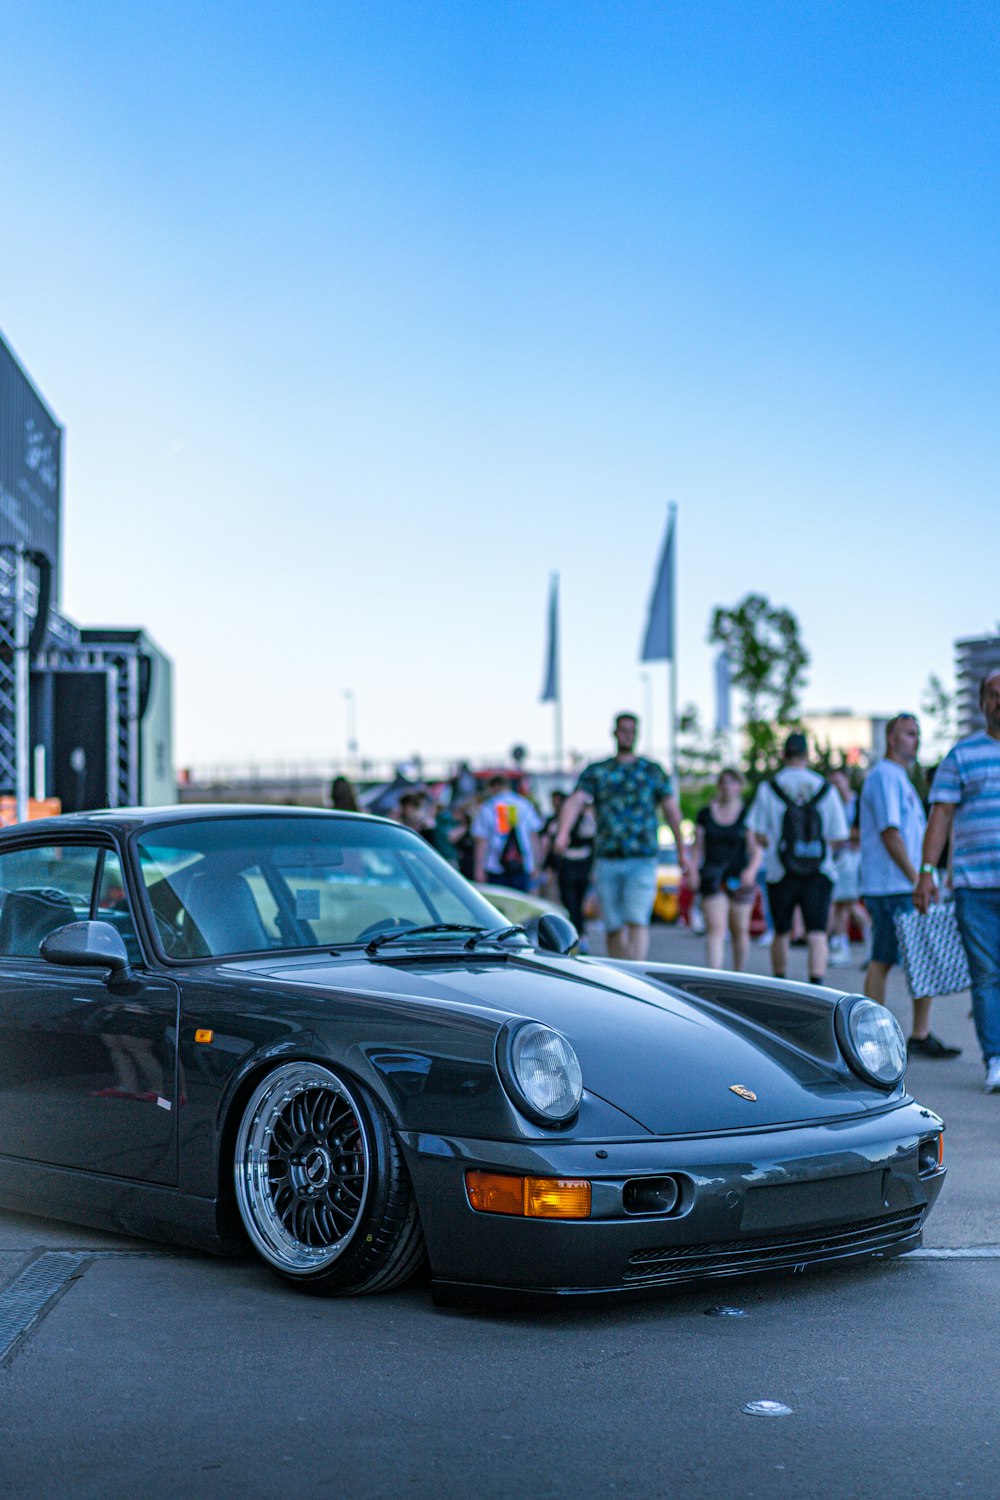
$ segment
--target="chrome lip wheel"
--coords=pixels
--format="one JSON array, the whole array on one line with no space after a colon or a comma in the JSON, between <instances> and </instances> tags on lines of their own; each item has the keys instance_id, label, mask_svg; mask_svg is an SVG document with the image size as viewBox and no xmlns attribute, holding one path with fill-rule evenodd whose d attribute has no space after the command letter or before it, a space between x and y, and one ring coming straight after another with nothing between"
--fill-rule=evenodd
<instances>
[{"instance_id":1,"label":"chrome lip wheel","mask_svg":"<svg viewBox=\"0 0 1000 1500\"><path fill-rule=\"evenodd\" d=\"M308 1273L328 1269L343 1253L356 1233L368 1198L372 1172L368 1136L360 1106L342 1080L320 1065L295 1063L279 1067L258 1086L244 1113L237 1139L235 1169L237 1198L244 1224L259 1253L284 1273Z\"/></svg>"}]
</instances>

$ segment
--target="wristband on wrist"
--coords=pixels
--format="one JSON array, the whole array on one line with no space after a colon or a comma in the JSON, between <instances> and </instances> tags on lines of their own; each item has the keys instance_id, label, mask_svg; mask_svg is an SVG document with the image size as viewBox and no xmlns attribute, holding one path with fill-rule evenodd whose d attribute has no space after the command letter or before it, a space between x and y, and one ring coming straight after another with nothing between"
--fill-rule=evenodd
<instances>
[{"instance_id":1,"label":"wristband on wrist","mask_svg":"<svg viewBox=\"0 0 1000 1500\"><path fill-rule=\"evenodd\" d=\"M920 873L923 874L928 873L935 874L937 868L935 865L928 863L923 863L920 867Z\"/></svg>"}]
</instances>

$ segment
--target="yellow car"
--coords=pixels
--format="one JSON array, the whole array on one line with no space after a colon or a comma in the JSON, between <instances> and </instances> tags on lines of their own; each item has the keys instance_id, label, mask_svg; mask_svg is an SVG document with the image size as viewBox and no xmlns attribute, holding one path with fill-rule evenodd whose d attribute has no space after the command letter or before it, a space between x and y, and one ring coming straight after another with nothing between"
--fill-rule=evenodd
<instances>
[{"instance_id":1,"label":"yellow car","mask_svg":"<svg viewBox=\"0 0 1000 1500\"><path fill-rule=\"evenodd\" d=\"M513 923L524 924L533 919L546 914L567 915L564 908L533 893L525 893L505 887L484 884L477 887L486 899Z\"/></svg>"},{"instance_id":2,"label":"yellow car","mask_svg":"<svg viewBox=\"0 0 1000 1500\"><path fill-rule=\"evenodd\" d=\"M653 906L653 918L669 923L675 922L680 914L681 875L676 847L672 844L668 846L661 845L658 853L657 888Z\"/></svg>"}]
</instances>

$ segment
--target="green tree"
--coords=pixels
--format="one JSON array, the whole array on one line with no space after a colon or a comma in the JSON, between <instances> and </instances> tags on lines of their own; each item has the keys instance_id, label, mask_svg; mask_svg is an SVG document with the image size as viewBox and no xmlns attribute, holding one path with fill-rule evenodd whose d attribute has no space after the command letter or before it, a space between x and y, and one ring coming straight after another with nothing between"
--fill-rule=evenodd
<instances>
[{"instance_id":1,"label":"green tree","mask_svg":"<svg viewBox=\"0 0 1000 1500\"><path fill-rule=\"evenodd\" d=\"M711 800L719 772L722 766L725 749L724 737L703 727L696 704L688 703L678 717L676 755L677 787L682 817L693 822L702 806Z\"/></svg>"},{"instance_id":2,"label":"green tree","mask_svg":"<svg viewBox=\"0 0 1000 1500\"><path fill-rule=\"evenodd\" d=\"M709 731L703 726L696 705L688 702L678 717L676 754L678 775L680 782L714 780L721 766L723 748L720 736Z\"/></svg>"},{"instance_id":3,"label":"green tree","mask_svg":"<svg viewBox=\"0 0 1000 1500\"><path fill-rule=\"evenodd\" d=\"M921 698L920 707L930 732L926 737L928 743L925 748L938 756L948 749L956 736L955 723L955 695L947 691L941 678L932 672L928 678Z\"/></svg>"},{"instance_id":4,"label":"green tree","mask_svg":"<svg viewBox=\"0 0 1000 1500\"><path fill-rule=\"evenodd\" d=\"M773 605L763 594L749 593L732 608L716 607L711 618L709 641L724 647L729 658L732 685L742 691L748 739L747 770L752 783L761 779L777 763L780 732L798 723L799 699L810 657L802 641L797 616L789 609Z\"/></svg>"}]
</instances>

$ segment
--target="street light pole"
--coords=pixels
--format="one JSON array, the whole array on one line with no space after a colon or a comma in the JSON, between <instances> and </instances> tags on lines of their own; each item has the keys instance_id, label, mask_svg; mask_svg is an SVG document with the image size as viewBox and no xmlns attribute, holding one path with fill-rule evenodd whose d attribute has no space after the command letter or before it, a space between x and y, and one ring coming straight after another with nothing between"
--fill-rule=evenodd
<instances>
[{"instance_id":1,"label":"street light pole","mask_svg":"<svg viewBox=\"0 0 1000 1500\"><path fill-rule=\"evenodd\" d=\"M640 679L643 685L643 709L644 717L643 740L646 747L646 751L652 758L654 741L653 732L653 714L652 681L650 672L644 670L640 672Z\"/></svg>"},{"instance_id":2,"label":"street light pole","mask_svg":"<svg viewBox=\"0 0 1000 1500\"><path fill-rule=\"evenodd\" d=\"M356 696L354 691L346 688L343 692L345 703L347 762L348 768L352 768L356 758L358 749L356 717Z\"/></svg>"}]
</instances>

